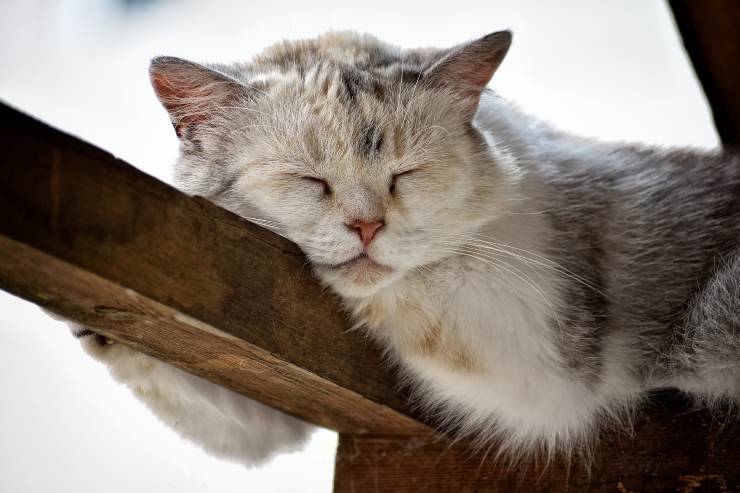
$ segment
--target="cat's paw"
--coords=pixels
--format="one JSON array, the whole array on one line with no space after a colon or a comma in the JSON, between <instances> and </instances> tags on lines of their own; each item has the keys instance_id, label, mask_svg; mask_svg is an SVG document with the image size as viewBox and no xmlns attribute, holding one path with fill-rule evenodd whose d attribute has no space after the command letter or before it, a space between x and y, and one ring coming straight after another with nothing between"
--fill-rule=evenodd
<instances>
[{"instance_id":1,"label":"cat's paw","mask_svg":"<svg viewBox=\"0 0 740 493\"><path fill-rule=\"evenodd\" d=\"M77 338L85 351L98 358L103 358L112 345L116 344L115 341L86 327L84 327L74 323L68 323L73 336Z\"/></svg>"},{"instance_id":2,"label":"cat's paw","mask_svg":"<svg viewBox=\"0 0 740 493\"><path fill-rule=\"evenodd\" d=\"M216 456L241 462L250 466L265 462L276 454L301 449L315 427L302 421L239 394L181 370L98 333L93 329L60 318L49 312L50 317L66 322L71 332L88 354L105 365L114 379L126 385L162 422L185 438Z\"/></svg>"},{"instance_id":3,"label":"cat's paw","mask_svg":"<svg viewBox=\"0 0 740 493\"><path fill-rule=\"evenodd\" d=\"M119 381L126 380L127 373L148 372L156 364L162 364L156 360L125 345L103 335L90 328L71 322L67 322L74 337L78 339L82 347L90 356L106 365L113 376Z\"/></svg>"},{"instance_id":4,"label":"cat's paw","mask_svg":"<svg viewBox=\"0 0 740 493\"><path fill-rule=\"evenodd\" d=\"M68 320L46 309L42 308L43 312L50 317L58 321L66 323L72 335L78 340L85 351L97 359L105 359L105 355L112 346L121 346L113 340L89 328Z\"/></svg>"}]
</instances>

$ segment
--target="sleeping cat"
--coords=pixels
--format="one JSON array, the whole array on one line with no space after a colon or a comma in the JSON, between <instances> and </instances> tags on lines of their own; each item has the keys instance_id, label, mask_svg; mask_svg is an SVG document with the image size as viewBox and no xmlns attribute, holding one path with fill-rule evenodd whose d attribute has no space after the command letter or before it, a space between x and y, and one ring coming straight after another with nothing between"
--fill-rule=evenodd
<instances>
[{"instance_id":1,"label":"sleeping cat","mask_svg":"<svg viewBox=\"0 0 740 493\"><path fill-rule=\"evenodd\" d=\"M605 143L568 135L526 114L485 88L510 47L510 32L498 32L449 49L400 50L369 36L338 32L303 41L278 43L244 65L202 65L170 57L154 58L150 72L153 87L170 116L181 146L175 181L187 193L201 195L298 243L319 279L339 294L355 322L389 352L427 405L441 411L447 423L464 433L513 453L573 451L588 445L603 427L627 421L648 390L673 386L708 404L740 401L740 159L726 154ZM78 327L83 343L167 423L215 454L253 464L302 443L311 426Z\"/></svg>"}]
</instances>

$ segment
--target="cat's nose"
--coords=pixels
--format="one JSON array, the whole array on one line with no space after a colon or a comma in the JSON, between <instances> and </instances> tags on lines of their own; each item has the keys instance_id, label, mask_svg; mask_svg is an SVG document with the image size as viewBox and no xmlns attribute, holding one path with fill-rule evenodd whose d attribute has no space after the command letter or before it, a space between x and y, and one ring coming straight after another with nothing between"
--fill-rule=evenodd
<instances>
[{"instance_id":1,"label":"cat's nose","mask_svg":"<svg viewBox=\"0 0 740 493\"><path fill-rule=\"evenodd\" d=\"M380 219L372 222L355 221L346 225L351 229L357 231L365 247L367 247L373 239L378 231L385 225L384 220Z\"/></svg>"}]
</instances>

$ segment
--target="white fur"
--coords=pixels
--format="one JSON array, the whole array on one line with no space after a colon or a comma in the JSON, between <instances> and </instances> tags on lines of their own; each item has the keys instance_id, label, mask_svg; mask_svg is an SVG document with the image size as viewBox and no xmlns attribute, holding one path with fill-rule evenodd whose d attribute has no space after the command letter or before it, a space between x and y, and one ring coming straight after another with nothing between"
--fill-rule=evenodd
<instances>
[{"instance_id":1,"label":"white fur","mask_svg":"<svg viewBox=\"0 0 740 493\"><path fill-rule=\"evenodd\" d=\"M240 462L249 466L261 464L273 457L275 453L288 452L300 449L307 439L312 428L304 422L220 386L178 369L161 361L99 336L92 335L81 337L82 347L92 356L105 364L114 378L125 385L165 424L182 436L217 457ZM79 333L82 328L70 323L73 333Z\"/></svg>"}]
</instances>

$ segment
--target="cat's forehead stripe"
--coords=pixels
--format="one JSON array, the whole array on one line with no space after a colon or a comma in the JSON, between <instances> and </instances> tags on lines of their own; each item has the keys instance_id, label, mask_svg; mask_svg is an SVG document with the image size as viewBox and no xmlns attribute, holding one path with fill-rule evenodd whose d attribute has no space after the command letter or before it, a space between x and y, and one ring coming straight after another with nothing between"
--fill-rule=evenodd
<instances>
[{"instance_id":1,"label":"cat's forehead stripe","mask_svg":"<svg viewBox=\"0 0 740 493\"><path fill-rule=\"evenodd\" d=\"M360 132L360 136L358 144L358 148L360 157L370 160L374 158L380 153L383 141L383 134L377 125L372 124L367 126Z\"/></svg>"},{"instance_id":2,"label":"cat's forehead stripe","mask_svg":"<svg viewBox=\"0 0 740 493\"><path fill-rule=\"evenodd\" d=\"M386 89L380 78L376 75L369 72L363 71L353 68L339 67L339 72L342 83L346 101L351 104L356 103L359 93L370 95L378 101L385 102Z\"/></svg>"},{"instance_id":3,"label":"cat's forehead stripe","mask_svg":"<svg viewBox=\"0 0 740 493\"><path fill-rule=\"evenodd\" d=\"M357 92L364 89L363 82L359 76L355 71L347 70L341 70L340 75L347 101L351 104L355 103L357 98Z\"/></svg>"}]
</instances>

